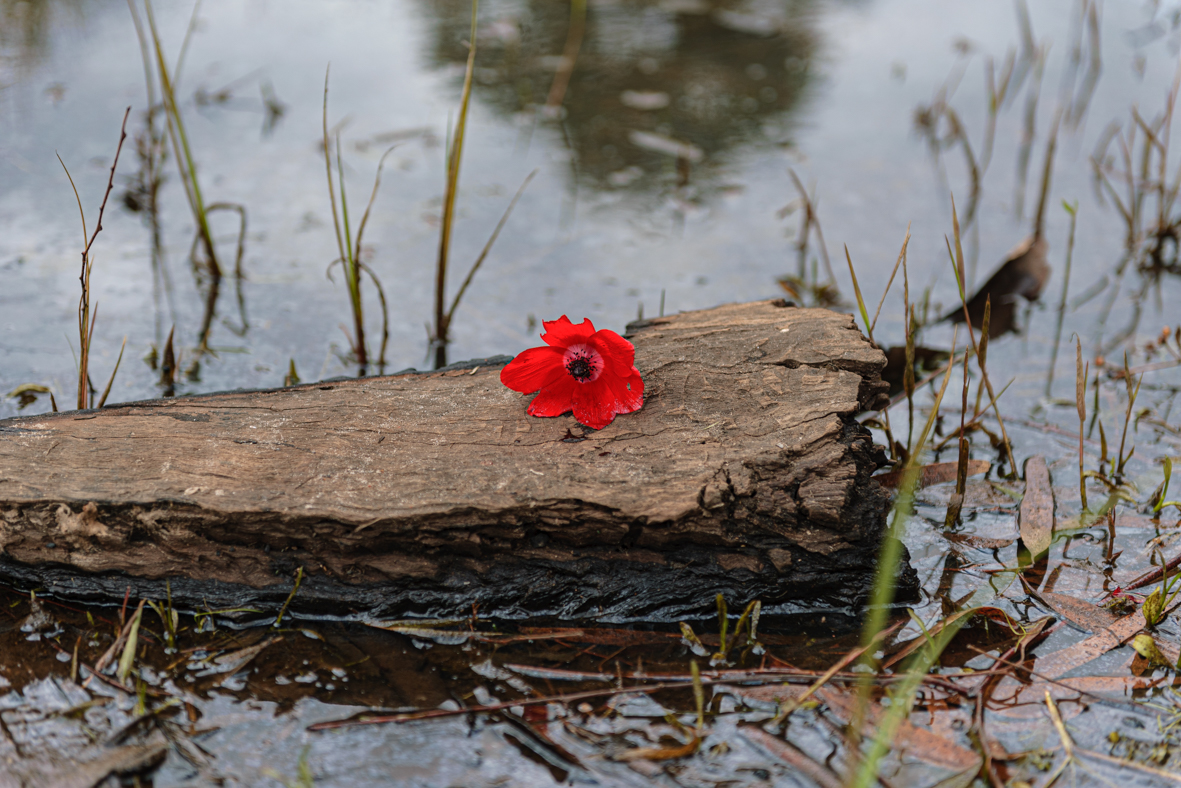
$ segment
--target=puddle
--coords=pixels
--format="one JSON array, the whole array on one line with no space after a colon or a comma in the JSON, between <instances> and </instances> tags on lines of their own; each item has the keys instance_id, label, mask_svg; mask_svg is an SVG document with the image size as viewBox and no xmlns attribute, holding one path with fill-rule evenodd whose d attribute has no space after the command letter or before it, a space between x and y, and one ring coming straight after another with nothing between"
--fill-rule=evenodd
<instances>
[{"instance_id":1,"label":"puddle","mask_svg":"<svg viewBox=\"0 0 1181 788\"><path fill-rule=\"evenodd\" d=\"M1178 768L1174 676L1122 645L1080 662L1089 634L1072 625L1055 594L1100 604L1176 551L1177 509L1150 516L1164 456L1181 454L1175 406L1179 377L1176 204L1145 160L1144 124L1158 133L1181 42L1174 7L1053 2L1030 8L1028 36L1017 16L985 4L659 1L589 3L573 69L558 86L572 38L567 5L489 0L480 5L472 107L463 161L448 292L453 295L523 180L536 172L455 314L449 358L486 357L530 347L542 321L564 313L619 330L633 317L784 295L856 311L845 245L872 318L910 224L906 282L899 273L874 328L881 347L905 345L904 286L922 327L913 427L904 399L891 409L891 433L903 446L923 428L954 331L942 317L957 305L950 192L955 194L969 299L1034 227L1049 133L1061 110L1043 226L1048 262L993 288L988 366L1016 464L1041 453L1053 477L1059 533L1046 556L1023 571L1038 599L1009 570L1027 561L1016 513L1022 493L992 414L970 427L972 457L993 467L969 480L960 524L944 529L953 481L922 489L904 537L925 595L880 648L888 664L970 600L988 605L959 631L918 693L900 749L880 772L889 785L1043 784L1051 776L1077 784L1155 785ZM76 201L54 152L69 166L92 232L125 107L132 106L127 139L95 251L93 381L100 391L128 337L109 402L352 375L349 298L339 269L324 277L337 252L321 147L325 68L331 62L328 124L339 131L345 182L355 211L391 145L361 253L390 296L386 371L426 366L444 180L444 140L460 103L470 6L452 1L280 8L263 2L201 4L177 90L206 200L246 206L242 280L227 273L208 322L208 354L198 351L211 279L190 261L194 229L173 154L144 170L146 89L135 30L124 2L0 2L0 394L36 384L0 401L1 417L73 407L80 238ZM279 629L247 626L230 614L178 615L171 643L166 608L145 607L135 649L111 654L103 679L87 678L136 610L31 600L28 588L0 590L0 777L49 786L69 766L78 785L837 785L855 766L845 728L860 672L842 673L778 727L771 719L859 642L855 633L764 618L747 658L709 674L719 623L693 622L699 645L673 627L566 633L463 621L433 633L294 619ZM1092 511L1114 494L1112 516L1080 522L1073 337L1088 368L1085 466L1123 484L1089 483ZM952 373L929 461L954 463L962 378ZM163 47L175 63L191 8L155 9ZM240 215L223 209L211 221L222 263L235 260ZM424 710L461 714L314 730L314 724ZM375 352L383 326L374 291L366 286L366 330ZM1154 630L1160 648L1175 657L1178 626L1168 617ZM153 173L161 175L156 241L146 207ZM701 726L688 666L695 659L703 672ZM967 416L989 409L974 372ZM1144 375L1130 410L1123 352L1132 376ZM1131 590L1140 605L1157 582Z\"/></svg>"}]
</instances>

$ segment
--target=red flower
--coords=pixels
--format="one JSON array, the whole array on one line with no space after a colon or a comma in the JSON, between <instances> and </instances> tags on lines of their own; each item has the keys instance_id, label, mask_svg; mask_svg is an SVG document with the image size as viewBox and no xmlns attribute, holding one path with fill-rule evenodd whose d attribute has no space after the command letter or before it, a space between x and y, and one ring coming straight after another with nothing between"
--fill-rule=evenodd
<instances>
[{"instance_id":1,"label":"red flower","mask_svg":"<svg viewBox=\"0 0 1181 788\"><path fill-rule=\"evenodd\" d=\"M524 394L540 391L526 411L531 415L545 417L558 416L571 411L579 423L595 429L601 429L611 423L616 415L640 410L644 385L639 372L634 365L634 346L616 333L606 329L596 331L589 318L576 326L564 315L556 321L543 321L545 332L540 336L548 346L529 349L518 355L501 371L501 382L509 388Z\"/></svg>"}]
</instances>

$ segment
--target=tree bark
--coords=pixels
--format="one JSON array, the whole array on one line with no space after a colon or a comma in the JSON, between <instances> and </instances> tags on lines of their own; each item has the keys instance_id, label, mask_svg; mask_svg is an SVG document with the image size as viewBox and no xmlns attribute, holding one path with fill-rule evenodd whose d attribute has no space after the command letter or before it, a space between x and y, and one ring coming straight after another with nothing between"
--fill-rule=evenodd
<instances>
[{"instance_id":1,"label":"tree bark","mask_svg":"<svg viewBox=\"0 0 1181 788\"><path fill-rule=\"evenodd\" d=\"M764 300L642 321L627 326L646 385L645 407L598 431L582 428L572 417L534 418L524 413L529 400L498 381L507 357L470 362L436 372L329 381L274 390L227 392L0 421L0 577L54 594L87 599L162 596L166 580L177 603L212 607L278 606L288 597L298 568L304 575L292 611L352 615L448 617L472 613L499 618L548 616L599 621L674 620L706 614L720 592L734 605L761 598L766 611L850 608L867 595L890 500L870 476L883 456L854 415L883 405L885 356L862 336L848 315ZM901 599L915 592L915 575L907 565L899 577Z\"/></svg>"}]
</instances>

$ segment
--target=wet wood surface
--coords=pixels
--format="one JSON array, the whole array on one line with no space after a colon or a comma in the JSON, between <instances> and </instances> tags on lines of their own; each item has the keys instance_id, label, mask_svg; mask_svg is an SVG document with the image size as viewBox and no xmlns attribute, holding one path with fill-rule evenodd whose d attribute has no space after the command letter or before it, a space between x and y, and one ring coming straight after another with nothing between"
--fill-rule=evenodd
<instances>
[{"instance_id":1,"label":"wet wood surface","mask_svg":"<svg viewBox=\"0 0 1181 788\"><path fill-rule=\"evenodd\" d=\"M435 372L328 381L280 389L191 396L0 421L0 577L70 597L157 595L166 579L179 602L216 605L282 603L301 567L304 578L292 610L344 614L451 615L471 613L507 617L545 615L606 620L669 619L707 611L720 591L734 603L756 598L784 609L852 604L866 592L887 512L888 498L869 477L882 456L853 415L882 404L884 355L862 336L849 316L765 300L636 322L627 327L646 386L645 407L598 431L583 428L570 416L542 419L525 415L529 399L500 385L505 356Z\"/></svg>"}]
</instances>

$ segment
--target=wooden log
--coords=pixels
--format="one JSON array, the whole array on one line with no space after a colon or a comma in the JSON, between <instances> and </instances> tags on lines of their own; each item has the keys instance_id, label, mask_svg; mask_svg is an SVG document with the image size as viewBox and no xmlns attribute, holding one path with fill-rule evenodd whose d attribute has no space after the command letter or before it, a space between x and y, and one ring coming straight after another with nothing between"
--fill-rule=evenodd
<instances>
[{"instance_id":1,"label":"wooden log","mask_svg":"<svg viewBox=\"0 0 1181 788\"><path fill-rule=\"evenodd\" d=\"M528 400L499 383L506 356L438 371L166 399L0 421L0 577L48 593L87 599L163 596L166 580L177 603L215 608L282 604L300 567L305 575L291 610L314 613L441 617L471 614L504 618L544 616L605 621L674 620L707 614L720 591L733 606L757 598L780 612L853 607L867 595L889 499L869 477L883 457L853 415L882 404L884 355L860 334L850 316L766 300L636 322L627 327L646 386L645 407L598 431L582 428L571 416L538 419L525 414ZM900 577L900 599L914 593L916 577L907 565Z\"/></svg>"}]
</instances>

